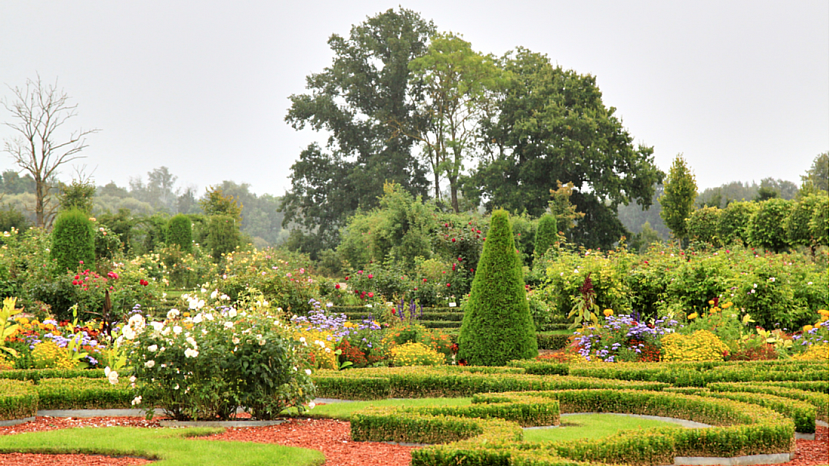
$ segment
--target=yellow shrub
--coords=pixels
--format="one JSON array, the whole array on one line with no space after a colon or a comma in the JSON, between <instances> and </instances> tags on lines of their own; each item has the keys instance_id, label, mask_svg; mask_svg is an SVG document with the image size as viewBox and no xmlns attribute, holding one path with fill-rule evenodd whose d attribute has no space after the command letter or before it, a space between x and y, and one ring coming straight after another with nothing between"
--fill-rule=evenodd
<instances>
[{"instance_id":1,"label":"yellow shrub","mask_svg":"<svg viewBox=\"0 0 830 466\"><path fill-rule=\"evenodd\" d=\"M661 340L663 357L663 361L718 361L724 359L724 353L728 352L728 348L714 333L704 330L699 330L690 335L682 335L675 333L666 336Z\"/></svg>"},{"instance_id":2,"label":"yellow shrub","mask_svg":"<svg viewBox=\"0 0 830 466\"><path fill-rule=\"evenodd\" d=\"M394 347L391 351L392 355L392 361L395 366L438 365L445 363L445 356L421 343L407 343L402 345Z\"/></svg>"},{"instance_id":3,"label":"yellow shrub","mask_svg":"<svg viewBox=\"0 0 830 466\"><path fill-rule=\"evenodd\" d=\"M800 360L822 360L827 361L830 357L830 346L826 343L817 345L813 345L805 352L800 354L793 357L793 359Z\"/></svg>"},{"instance_id":4,"label":"yellow shrub","mask_svg":"<svg viewBox=\"0 0 830 466\"><path fill-rule=\"evenodd\" d=\"M77 362L72 359L67 350L59 347L53 342L48 341L37 344L31 354L32 365L38 369L54 368L61 369L71 369L76 367Z\"/></svg>"},{"instance_id":5,"label":"yellow shrub","mask_svg":"<svg viewBox=\"0 0 830 466\"><path fill-rule=\"evenodd\" d=\"M335 341L331 332L309 331L296 329L294 335L294 339L302 342L310 354L311 361L315 368L326 369L337 369L337 358L335 352Z\"/></svg>"}]
</instances>

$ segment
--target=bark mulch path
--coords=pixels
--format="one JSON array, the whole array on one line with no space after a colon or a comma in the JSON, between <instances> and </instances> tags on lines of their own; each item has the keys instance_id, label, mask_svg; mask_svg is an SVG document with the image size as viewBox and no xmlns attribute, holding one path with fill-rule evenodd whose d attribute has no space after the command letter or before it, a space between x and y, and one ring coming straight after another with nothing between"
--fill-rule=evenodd
<instances>
[{"instance_id":1,"label":"bark mulch path","mask_svg":"<svg viewBox=\"0 0 830 466\"><path fill-rule=\"evenodd\" d=\"M370 466L379 465L400 466L409 465L411 447L372 442L352 442L349 435L349 422L328 420L294 419L280 425L254 428L232 428L223 433L203 438L208 440L250 441L316 449L322 451L327 459L325 466ZM129 457L115 458L93 455L48 455L16 454L0 454L0 464L10 466L36 466L40 465L69 466L126 466L152 464L147 460ZM11 435L19 433L77 427L102 427L115 426L158 427L158 420L147 421L140 418L104 418L70 419L39 417L34 421L14 426L0 427L0 435ZM810 466L828 464L828 428L817 426L816 440L797 440L795 460L775 466Z\"/></svg>"}]
</instances>

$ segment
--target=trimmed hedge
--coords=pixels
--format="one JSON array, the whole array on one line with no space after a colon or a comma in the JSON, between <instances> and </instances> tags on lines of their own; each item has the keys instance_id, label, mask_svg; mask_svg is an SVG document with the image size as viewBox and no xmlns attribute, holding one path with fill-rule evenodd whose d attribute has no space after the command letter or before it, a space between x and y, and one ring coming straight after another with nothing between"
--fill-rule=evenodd
<instances>
[{"instance_id":1,"label":"trimmed hedge","mask_svg":"<svg viewBox=\"0 0 830 466\"><path fill-rule=\"evenodd\" d=\"M39 398L39 409L107 409L130 408L134 396L133 391L125 380L116 385L111 385L107 379L71 378L73 379L42 379L34 388Z\"/></svg>"},{"instance_id":2,"label":"trimmed hedge","mask_svg":"<svg viewBox=\"0 0 830 466\"><path fill-rule=\"evenodd\" d=\"M536 334L538 348L541 349L555 350L565 348L569 342L569 338L573 335L567 334L560 334L544 332L540 332Z\"/></svg>"},{"instance_id":3,"label":"trimmed hedge","mask_svg":"<svg viewBox=\"0 0 830 466\"><path fill-rule=\"evenodd\" d=\"M817 418L826 422L828 421L828 409L830 409L827 392L823 394L791 388L785 388L764 384L730 383L714 383L707 386L712 392L743 392L759 394L766 394L808 402L817 408Z\"/></svg>"},{"instance_id":4,"label":"trimmed hedge","mask_svg":"<svg viewBox=\"0 0 830 466\"><path fill-rule=\"evenodd\" d=\"M8 420L21 419L35 416L38 408L38 396L33 387L32 383L28 382L12 380L0 380L0 420Z\"/></svg>"},{"instance_id":5,"label":"trimmed hedge","mask_svg":"<svg viewBox=\"0 0 830 466\"><path fill-rule=\"evenodd\" d=\"M81 378L97 379L106 377L103 369L26 369L24 370L6 370L0 371L0 379L25 380L33 381L36 383L42 379L51 379L56 378L60 379Z\"/></svg>"},{"instance_id":6,"label":"trimmed hedge","mask_svg":"<svg viewBox=\"0 0 830 466\"><path fill-rule=\"evenodd\" d=\"M576 462L596 462L625 463L635 465L671 464L676 456L710 456L729 457L753 454L790 452L794 446L794 426L791 420L767 408L734 401L670 393L623 390L567 390L555 392L507 393L499 395L477 395L473 401L500 401L511 396L540 397L558 400L561 412L615 412L678 417L720 426L703 429L686 429L664 428L620 432L614 436L593 440L584 439L551 443L520 443L503 435L496 438L471 437L445 445L434 445L412 451L412 464L422 466L430 465L445 466L463 464L471 466L482 465L572 465ZM389 409L384 413L392 420L398 416L399 410ZM422 414L421 420L427 430L431 419ZM408 410L409 417L417 410ZM448 408L444 411L449 414L453 409ZM411 441L404 437L400 441Z\"/></svg>"},{"instance_id":7,"label":"trimmed hedge","mask_svg":"<svg viewBox=\"0 0 830 466\"><path fill-rule=\"evenodd\" d=\"M796 432L803 433L815 433L817 409L813 404L788 398L766 394L757 393L735 392L723 392L701 391L701 395L709 397L722 398L754 404L771 409L788 417L793 420Z\"/></svg>"}]
</instances>

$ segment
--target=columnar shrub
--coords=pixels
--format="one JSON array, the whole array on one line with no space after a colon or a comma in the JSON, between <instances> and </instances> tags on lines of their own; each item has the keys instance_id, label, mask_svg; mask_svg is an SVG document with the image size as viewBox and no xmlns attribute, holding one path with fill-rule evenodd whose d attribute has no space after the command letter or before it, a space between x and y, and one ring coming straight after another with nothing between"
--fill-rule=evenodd
<instances>
[{"instance_id":1,"label":"columnar shrub","mask_svg":"<svg viewBox=\"0 0 830 466\"><path fill-rule=\"evenodd\" d=\"M93 266L95 259L95 244L94 239L95 235L92 223L83 211L76 209L70 209L59 214L55 221L52 236L51 258L55 260L59 271L76 270L81 263Z\"/></svg>"},{"instance_id":2,"label":"columnar shrub","mask_svg":"<svg viewBox=\"0 0 830 466\"><path fill-rule=\"evenodd\" d=\"M720 241L718 231L719 219L722 212L718 207L704 207L694 211L687 220L687 230L691 240L710 244L716 246L720 246Z\"/></svg>"},{"instance_id":3,"label":"columnar shrub","mask_svg":"<svg viewBox=\"0 0 830 466\"><path fill-rule=\"evenodd\" d=\"M827 196L822 196L814 206L812 217L809 224L810 234L816 243L820 245L828 245L828 238L830 235L830 202Z\"/></svg>"},{"instance_id":4,"label":"columnar shrub","mask_svg":"<svg viewBox=\"0 0 830 466\"><path fill-rule=\"evenodd\" d=\"M169 221L168 230L168 243L172 245L177 245L183 253L192 253L192 235L191 222L188 216L180 214L175 216Z\"/></svg>"},{"instance_id":5,"label":"columnar shrub","mask_svg":"<svg viewBox=\"0 0 830 466\"><path fill-rule=\"evenodd\" d=\"M536 257L541 257L558 241L558 234L556 218L550 214L545 214L540 218L536 233L535 244L535 249L534 253Z\"/></svg>"},{"instance_id":6,"label":"columnar shrub","mask_svg":"<svg viewBox=\"0 0 830 466\"><path fill-rule=\"evenodd\" d=\"M459 359L474 365L504 365L508 360L533 358L538 354L534 325L527 302L520 261L516 251L507 212L499 209L493 213L487 238L477 272L473 281L470 297L465 307L465 312L459 337Z\"/></svg>"},{"instance_id":7,"label":"columnar shrub","mask_svg":"<svg viewBox=\"0 0 830 466\"><path fill-rule=\"evenodd\" d=\"M207 244L214 259L219 260L222 255L234 251L240 242L240 233L239 226L233 217L225 215L215 215L210 217L208 228Z\"/></svg>"},{"instance_id":8,"label":"columnar shrub","mask_svg":"<svg viewBox=\"0 0 830 466\"><path fill-rule=\"evenodd\" d=\"M750 244L755 247L760 247L776 251L783 251L788 245L788 241L787 234L784 228L785 221L792 207L792 202L778 198L773 198L761 203L757 211L752 214L748 227L749 239Z\"/></svg>"}]
</instances>

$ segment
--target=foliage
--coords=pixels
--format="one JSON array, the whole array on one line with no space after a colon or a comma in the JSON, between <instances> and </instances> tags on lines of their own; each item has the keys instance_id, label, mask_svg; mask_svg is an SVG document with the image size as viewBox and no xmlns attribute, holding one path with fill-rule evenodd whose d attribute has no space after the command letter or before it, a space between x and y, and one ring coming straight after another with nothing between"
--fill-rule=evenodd
<instances>
[{"instance_id":1,"label":"foliage","mask_svg":"<svg viewBox=\"0 0 830 466\"><path fill-rule=\"evenodd\" d=\"M503 365L507 360L532 358L538 354L534 327L525 295L520 262L517 256L507 212L499 210L493 213L488 234L476 276L473 281L470 297L464 308L465 313L459 337L459 360L466 359L468 363L475 365Z\"/></svg>"},{"instance_id":2,"label":"foliage","mask_svg":"<svg viewBox=\"0 0 830 466\"><path fill-rule=\"evenodd\" d=\"M391 348L392 362L394 366L431 366L445 364L445 357L434 349L427 346L422 343L412 342Z\"/></svg>"},{"instance_id":3,"label":"foliage","mask_svg":"<svg viewBox=\"0 0 830 466\"><path fill-rule=\"evenodd\" d=\"M755 247L760 247L772 250L778 252L782 251L789 245L788 240L787 233L784 227L787 218L793 206L791 202L777 198L773 198L760 203L759 208L751 215L747 230L748 228L749 243Z\"/></svg>"},{"instance_id":4,"label":"foliage","mask_svg":"<svg viewBox=\"0 0 830 466\"><path fill-rule=\"evenodd\" d=\"M190 217L180 214L171 218L168 225L168 243L171 245L177 245L181 251L187 254L192 253L192 230Z\"/></svg>"},{"instance_id":5,"label":"foliage","mask_svg":"<svg viewBox=\"0 0 830 466\"><path fill-rule=\"evenodd\" d=\"M207 248L209 249L214 260L218 261L225 255L235 251L240 244L240 232L237 222L232 216L226 215L214 215L210 217L208 227L209 231L207 239Z\"/></svg>"},{"instance_id":6,"label":"foliage","mask_svg":"<svg viewBox=\"0 0 830 466\"><path fill-rule=\"evenodd\" d=\"M7 205L0 207L0 231L7 232L13 229L26 231L29 228L30 224L25 215L14 206L8 203Z\"/></svg>"},{"instance_id":7,"label":"foliage","mask_svg":"<svg viewBox=\"0 0 830 466\"><path fill-rule=\"evenodd\" d=\"M418 126L423 123L415 113L414 103L422 98L421 84L410 82L409 62L425 52L428 39L435 31L434 25L410 10L400 8L396 11L390 9L352 27L349 36L332 35L328 42L335 56L330 66L307 77L307 94L292 95L286 121L298 130L309 127L317 131L325 130L330 134L326 152L316 144L308 145L291 168L291 188L283 198L280 209L285 213L283 227L294 224L292 247L317 258L318 251L335 248L339 230L360 206L364 211L376 206L385 181L400 184L404 190L414 195L425 195L428 184L423 166L412 154L413 139L402 135L395 137L395 130L389 123Z\"/></svg>"},{"instance_id":8,"label":"foliage","mask_svg":"<svg viewBox=\"0 0 830 466\"><path fill-rule=\"evenodd\" d=\"M758 210L758 203L742 201L743 202L732 202L721 212L718 223L718 232L721 242L725 245L729 245L737 241L746 244L750 244L749 231L750 220L754 212Z\"/></svg>"},{"instance_id":9,"label":"foliage","mask_svg":"<svg viewBox=\"0 0 830 466\"><path fill-rule=\"evenodd\" d=\"M816 156L811 166L803 176L801 176L802 182L810 182L818 189L826 192L830 191L829 185L830 183L830 164L828 161L830 153L826 151Z\"/></svg>"},{"instance_id":10,"label":"foliage","mask_svg":"<svg viewBox=\"0 0 830 466\"><path fill-rule=\"evenodd\" d=\"M712 245L716 247L721 246L721 241L719 235L719 222L722 211L716 207L703 207L692 212L686 223L687 232L690 240Z\"/></svg>"},{"instance_id":11,"label":"foliage","mask_svg":"<svg viewBox=\"0 0 830 466\"><path fill-rule=\"evenodd\" d=\"M664 193L660 200L662 208L660 215L676 239L685 239L688 235L686 222L693 210L694 202L697 195L697 187L695 177L682 155L678 154L673 161L667 178L664 184Z\"/></svg>"},{"instance_id":12,"label":"foliage","mask_svg":"<svg viewBox=\"0 0 830 466\"><path fill-rule=\"evenodd\" d=\"M662 355L664 360L669 361L718 361L723 360L728 353L728 347L714 334L706 330L699 330L690 335L673 334L665 336L662 340Z\"/></svg>"},{"instance_id":13,"label":"foliage","mask_svg":"<svg viewBox=\"0 0 830 466\"><path fill-rule=\"evenodd\" d=\"M225 195L221 186L211 186L206 189L206 194L204 198L198 202L207 216L216 216L214 215L228 216L235 220L236 223L241 223L242 217L241 215L243 207L233 195Z\"/></svg>"},{"instance_id":14,"label":"foliage","mask_svg":"<svg viewBox=\"0 0 830 466\"><path fill-rule=\"evenodd\" d=\"M812 216L809 223L809 230L811 236L817 244L828 246L828 238L830 235L830 203L828 197L824 196L815 204Z\"/></svg>"},{"instance_id":15,"label":"foliage","mask_svg":"<svg viewBox=\"0 0 830 466\"><path fill-rule=\"evenodd\" d=\"M93 225L86 213L77 209L71 209L60 213L56 219L52 233L51 257L56 263L57 270L62 271L68 270L73 271L80 265L91 266L95 264L95 249Z\"/></svg>"},{"instance_id":16,"label":"foliage","mask_svg":"<svg viewBox=\"0 0 830 466\"><path fill-rule=\"evenodd\" d=\"M80 179L74 179L69 185L61 183L60 190L58 197L58 201L60 210L68 210L76 208L84 212L88 215L92 215L93 203L93 198L96 188L91 182Z\"/></svg>"},{"instance_id":17,"label":"foliage","mask_svg":"<svg viewBox=\"0 0 830 466\"><path fill-rule=\"evenodd\" d=\"M559 242L559 240L556 217L546 214L540 217L536 232L534 252L534 257L541 257L552 247Z\"/></svg>"},{"instance_id":18,"label":"foliage","mask_svg":"<svg viewBox=\"0 0 830 466\"><path fill-rule=\"evenodd\" d=\"M96 267L102 271L110 268L109 263L119 255L122 251L122 244L118 236L110 229L103 225L97 224L92 224L96 227L94 240L95 244Z\"/></svg>"},{"instance_id":19,"label":"foliage","mask_svg":"<svg viewBox=\"0 0 830 466\"><path fill-rule=\"evenodd\" d=\"M314 397L314 387L309 377L311 371L302 369L301 344L293 339L289 327L272 316L225 307L216 309L205 308L193 317L180 318L177 312L169 311L167 321L146 323L137 315L131 318L129 324L135 335L137 344L129 355L136 379L139 406L145 406L149 415L158 407L175 419L228 419L234 416L237 406L243 406L255 419L274 419L283 409L294 406L300 409Z\"/></svg>"},{"instance_id":20,"label":"foliage","mask_svg":"<svg viewBox=\"0 0 830 466\"><path fill-rule=\"evenodd\" d=\"M588 361L621 362L632 362L636 361L655 362L659 360L662 339L673 332L678 323L674 320L668 319L659 319L650 324L638 320L631 316L621 315L614 315L612 310L607 310L603 319L602 323L584 327L576 331L574 341L575 347L581 357Z\"/></svg>"}]
</instances>

